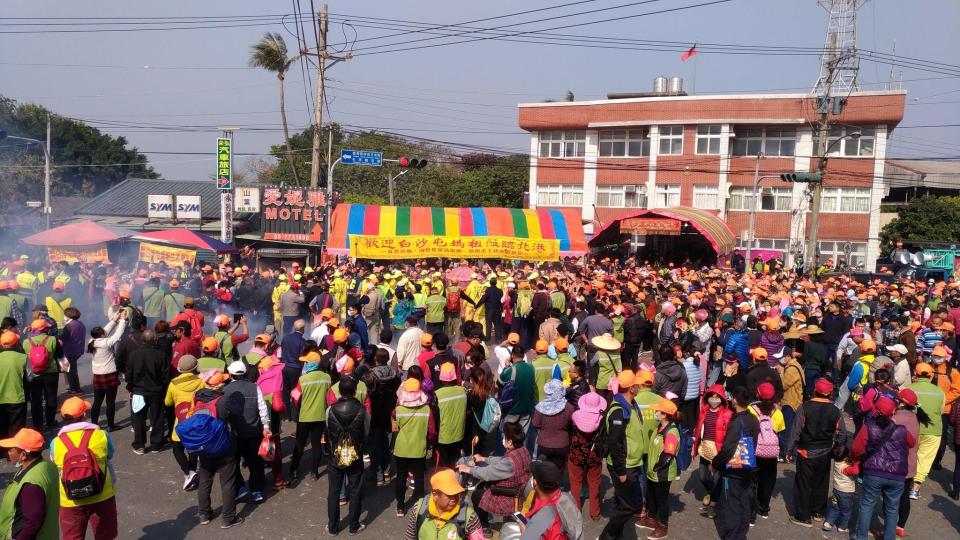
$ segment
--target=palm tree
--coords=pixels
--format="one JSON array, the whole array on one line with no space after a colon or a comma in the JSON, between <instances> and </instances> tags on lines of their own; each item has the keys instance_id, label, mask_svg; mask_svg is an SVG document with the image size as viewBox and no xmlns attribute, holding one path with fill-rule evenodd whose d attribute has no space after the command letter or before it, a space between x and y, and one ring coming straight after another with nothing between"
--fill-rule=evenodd
<instances>
[{"instance_id":1,"label":"palm tree","mask_svg":"<svg viewBox=\"0 0 960 540\"><path fill-rule=\"evenodd\" d=\"M280 111L287 156L293 173L294 182L299 185L298 174L291 147L285 110L285 93L284 86L285 74L293 62L297 60L299 55L295 55L288 58L288 52L286 44L280 33L264 33L261 40L251 47L250 67L261 68L271 72L275 72L279 81L280 97Z\"/></svg>"}]
</instances>

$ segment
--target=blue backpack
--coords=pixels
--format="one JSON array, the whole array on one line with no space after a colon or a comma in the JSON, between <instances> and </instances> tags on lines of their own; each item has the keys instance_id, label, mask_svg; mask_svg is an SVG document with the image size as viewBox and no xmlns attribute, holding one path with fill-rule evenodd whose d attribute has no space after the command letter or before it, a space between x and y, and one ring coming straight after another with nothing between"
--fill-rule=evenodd
<instances>
[{"instance_id":1,"label":"blue backpack","mask_svg":"<svg viewBox=\"0 0 960 540\"><path fill-rule=\"evenodd\" d=\"M680 435L679 446L676 455L676 461L677 467L680 472L684 471L691 466L692 458L692 454L693 438L690 434L689 430L682 426L678 426Z\"/></svg>"},{"instance_id":2,"label":"blue backpack","mask_svg":"<svg viewBox=\"0 0 960 540\"><path fill-rule=\"evenodd\" d=\"M176 432L184 448L188 453L195 454L205 457L218 457L229 451L231 447L229 433L225 423L221 419L209 414L195 414L177 424Z\"/></svg>"},{"instance_id":3,"label":"blue backpack","mask_svg":"<svg viewBox=\"0 0 960 540\"><path fill-rule=\"evenodd\" d=\"M497 428L501 419L502 411L501 405L496 399L489 395L485 403L482 418L477 418L474 412L474 416L480 428L485 432L489 433Z\"/></svg>"}]
</instances>

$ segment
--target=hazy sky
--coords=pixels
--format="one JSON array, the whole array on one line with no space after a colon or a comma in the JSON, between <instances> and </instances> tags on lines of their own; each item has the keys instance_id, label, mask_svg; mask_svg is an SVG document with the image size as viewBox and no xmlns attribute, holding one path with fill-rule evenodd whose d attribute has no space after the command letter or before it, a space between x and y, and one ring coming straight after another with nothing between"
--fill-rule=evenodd
<instances>
[{"instance_id":1,"label":"hazy sky","mask_svg":"<svg viewBox=\"0 0 960 540\"><path fill-rule=\"evenodd\" d=\"M148 2L123 0L3 0L0 16L0 93L20 101L41 103L57 113L89 120L111 134L122 135L148 155L155 168L170 179L204 179L214 172L214 157L175 152L214 152L217 126L240 126L235 152L262 153L281 140L276 79L267 72L246 68L250 46L266 31L280 31L295 50L294 27L254 20L232 28L144 31L143 17L205 17L292 14L292 1L221 0ZM526 152L529 140L517 127L516 103L562 98L568 88L580 99L601 97L608 92L648 91L656 74L682 76L691 91L694 62L681 63L676 52L621 50L509 42L493 40L364 56L359 49L432 37L421 33L376 40L369 39L402 31L393 23L356 17L371 17L439 25L458 23L574 2L425 0L335 0L330 3L330 41L337 45L356 39L357 57L330 69L332 120L353 126L366 126L444 141ZM813 0L740 0L662 14L628 18L632 15L702 3L710 0L654 0L638 5L508 28L516 32L615 18L613 22L556 30L565 34L668 41L811 47L823 46L827 13ZM889 53L895 41L897 55L960 65L960 0L869 0L859 13L859 47ZM810 90L819 70L816 56L699 55L696 93ZM960 78L903 67L894 74L909 92L904 125L960 124ZM896 130L891 153L900 156L960 156L959 127ZM287 79L287 109L292 133L310 125L310 114L299 63L294 65ZM473 24L488 28L633 3L629 0L601 0ZM90 30L90 26L61 26L82 17L116 17L138 31L50 33L53 29ZM865 89L882 89L889 79L890 66L862 61L860 79ZM404 46L436 44L455 39L433 39ZM338 22L346 18L354 20L352 29ZM210 22L209 26L239 23Z\"/></svg>"}]
</instances>

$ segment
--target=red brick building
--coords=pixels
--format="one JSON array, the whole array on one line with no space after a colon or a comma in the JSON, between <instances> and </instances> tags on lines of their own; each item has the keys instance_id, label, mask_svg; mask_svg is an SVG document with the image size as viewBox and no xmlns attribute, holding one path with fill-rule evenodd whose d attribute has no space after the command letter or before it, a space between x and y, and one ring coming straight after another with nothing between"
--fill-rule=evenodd
<instances>
[{"instance_id":1,"label":"red brick building","mask_svg":"<svg viewBox=\"0 0 960 540\"><path fill-rule=\"evenodd\" d=\"M530 133L530 207L580 207L588 235L614 218L644 208L690 206L716 212L745 243L755 170L760 152L760 175L778 175L785 172L814 170L816 99L810 94L684 95L644 94L593 101L519 104L519 126ZM857 130L862 134L859 139L845 138L833 146L824 183L818 242L822 260L842 255L844 242L852 242L851 263L871 267L879 254L879 207L887 189L884 179L886 140L903 116L906 91L854 92L839 116L832 116L831 142ZM805 249L809 211L808 185L763 180L755 220L755 248L783 250L789 258Z\"/></svg>"}]
</instances>

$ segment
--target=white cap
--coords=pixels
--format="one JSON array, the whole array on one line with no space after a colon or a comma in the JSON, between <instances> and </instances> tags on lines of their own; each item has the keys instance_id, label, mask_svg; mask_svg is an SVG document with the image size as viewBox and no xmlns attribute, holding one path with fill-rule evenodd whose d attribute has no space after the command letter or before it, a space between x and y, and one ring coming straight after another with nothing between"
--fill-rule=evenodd
<instances>
[{"instance_id":1,"label":"white cap","mask_svg":"<svg viewBox=\"0 0 960 540\"><path fill-rule=\"evenodd\" d=\"M247 368L245 362L238 360L231 363L227 368L228 373L235 376L242 375L246 374Z\"/></svg>"},{"instance_id":2,"label":"white cap","mask_svg":"<svg viewBox=\"0 0 960 540\"><path fill-rule=\"evenodd\" d=\"M908 352L907 348L903 345L898 343L894 345L887 347L888 352L892 351L896 351L902 355L906 355Z\"/></svg>"},{"instance_id":3,"label":"white cap","mask_svg":"<svg viewBox=\"0 0 960 540\"><path fill-rule=\"evenodd\" d=\"M744 294L749 294L751 293L751 289L749 288L744 288L743 291Z\"/></svg>"}]
</instances>

